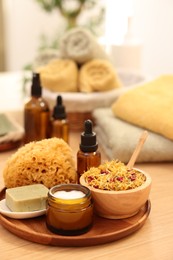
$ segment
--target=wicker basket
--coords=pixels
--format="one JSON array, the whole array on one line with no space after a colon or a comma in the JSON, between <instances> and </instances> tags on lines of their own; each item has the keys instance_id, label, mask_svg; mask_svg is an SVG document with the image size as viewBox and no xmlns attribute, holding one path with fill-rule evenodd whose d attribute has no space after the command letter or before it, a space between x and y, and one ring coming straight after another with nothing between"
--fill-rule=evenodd
<instances>
[{"instance_id":1,"label":"wicker basket","mask_svg":"<svg viewBox=\"0 0 173 260\"><path fill-rule=\"evenodd\" d=\"M65 105L70 127L70 130L75 131L84 131L84 121L88 119L92 120L94 125L94 119L92 115L92 111L97 108L104 107L110 107L113 102L123 93L129 89L142 82L147 79L142 75L135 72L121 70L118 73L121 80L123 84L123 87L109 91L102 92L86 93L67 93L63 92L59 93L52 92L44 88L44 96L49 103L52 108L55 104L55 102L57 95L62 95L64 105Z\"/></svg>"},{"instance_id":2,"label":"wicker basket","mask_svg":"<svg viewBox=\"0 0 173 260\"><path fill-rule=\"evenodd\" d=\"M84 129L84 121L89 119L92 120L94 126L94 119L91 112L68 112L67 115L69 123L70 129L72 131L82 131L83 133Z\"/></svg>"}]
</instances>

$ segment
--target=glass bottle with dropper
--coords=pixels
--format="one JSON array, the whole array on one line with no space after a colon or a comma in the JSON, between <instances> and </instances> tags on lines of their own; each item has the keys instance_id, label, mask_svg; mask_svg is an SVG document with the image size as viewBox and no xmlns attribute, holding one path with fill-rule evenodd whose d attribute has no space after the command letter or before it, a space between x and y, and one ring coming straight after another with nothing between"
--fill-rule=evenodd
<instances>
[{"instance_id":1,"label":"glass bottle with dropper","mask_svg":"<svg viewBox=\"0 0 173 260\"><path fill-rule=\"evenodd\" d=\"M49 106L46 100L42 98L42 89L40 79L40 74L38 73L33 73L31 89L31 99L25 104L24 109L24 123L25 135L24 142L27 143L32 141L36 141L44 139L49 137L49 129L50 113Z\"/></svg>"},{"instance_id":2,"label":"glass bottle with dropper","mask_svg":"<svg viewBox=\"0 0 173 260\"><path fill-rule=\"evenodd\" d=\"M92 129L93 125L91 120L86 120L84 123L84 131L81 135L81 138L80 149L77 153L77 166L78 180L79 180L81 175L90 168L93 167L98 167L101 163L101 154L99 150L98 149L98 144L96 138L96 133L92 131Z\"/></svg>"},{"instance_id":3,"label":"glass bottle with dropper","mask_svg":"<svg viewBox=\"0 0 173 260\"><path fill-rule=\"evenodd\" d=\"M69 125L68 120L66 114L65 107L63 104L62 100L62 96L60 95L58 95L57 98L55 107L54 107L52 116L50 124L50 133L51 137L56 137L61 138L68 143L69 141Z\"/></svg>"}]
</instances>

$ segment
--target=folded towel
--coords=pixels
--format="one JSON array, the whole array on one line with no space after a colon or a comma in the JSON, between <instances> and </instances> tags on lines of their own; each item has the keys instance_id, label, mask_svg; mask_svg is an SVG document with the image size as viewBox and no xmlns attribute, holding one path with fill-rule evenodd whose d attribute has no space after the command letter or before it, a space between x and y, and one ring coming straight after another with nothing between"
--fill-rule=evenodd
<instances>
[{"instance_id":1,"label":"folded towel","mask_svg":"<svg viewBox=\"0 0 173 260\"><path fill-rule=\"evenodd\" d=\"M105 152L109 159L118 159L126 164L128 162L131 156L144 129L128 123L115 117L112 112L111 108L99 108L94 110L93 115L95 119L96 123L95 131L97 134L98 143L102 146ZM173 142L170 140L152 132L148 131L149 135L137 159L137 162L148 162L169 161L173 161Z\"/></svg>"},{"instance_id":2,"label":"folded towel","mask_svg":"<svg viewBox=\"0 0 173 260\"><path fill-rule=\"evenodd\" d=\"M79 74L79 87L81 92L86 92L103 91L107 91L113 89L118 88L122 86L122 84L112 64L108 61L101 59L93 59L93 60L86 62L81 68Z\"/></svg>"},{"instance_id":3,"label":"folded towel","mask_svg":"<svg viewBox=\"0 0 173 260\"><path fill-rule=\"evenodd\" d=\"M99 44L94 36L90 31L83 28L77 27L66 32L60 41L60 55L64 58L71 59L75 61L80 64L84 63L94 58L99 58L108 59L108 57L106 53L103 49Z\"/></svg>"},{"instance_id":4,"label":"folded towel","mask_svg":"<svg viewBox=\"0 0 173 260\"><path fill-rule=\"evenodd\" d=\"M173 140L173 75L163 75L151 81L130 90L121 96L116 100L112 106L113 114L121 119L122 119L139 126L160 134L172 140Z\"/></svg>"},{"instance_id":5,"label":"folded towel","mask_svg":"<svg viewBox=\"0 0 173 260\"><path fill-rule=\"evenodd\" d=\"M41 82L43 87L48 89L54 92L76 92L77 90L78 70L76 63L74 61L65 59L57 59L50 61L47 65L37 68L37 70L36 71L40 73L41 77Z\"/></svg>"},{"instance_id":6,"label":"folded towel","mask_svg":"<svg viewBox=\"0 0 173 260\"><path fill-rule=\"evenodd\" d=\"M16 122L13 118L8 115L4 113L0 113L0 144L11 141L17 141L22 139L24 135L24 131L23 127Z\"/></svg>"}]
</instances>

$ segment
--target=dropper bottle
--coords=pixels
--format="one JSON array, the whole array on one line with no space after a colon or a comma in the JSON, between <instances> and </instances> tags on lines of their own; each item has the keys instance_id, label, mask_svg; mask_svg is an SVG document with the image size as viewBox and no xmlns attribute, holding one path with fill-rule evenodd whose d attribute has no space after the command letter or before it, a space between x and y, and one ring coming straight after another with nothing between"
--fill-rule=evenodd
<instances>
[{"instance_id":1,"label":"dropper bottle","mask_svg":"<svg viewBox=\"0 0 173 260\"><path fill-rule=\"evenodd\" d=\"M49 134L49 124L50 112L48 104L42 97L42 89L40 81L40 74L38 73L33 73L31 89L31 99L25 104L24 109L24 121L25 137L24 142L27 143L32 141L36 141L48 138Z\"/></svg>"},{"instance_id":2,"label":"dropper bottle","mask_svg":"<svg viewBox=\"0 0 173 260\"><path fill-rule=\"evenodd\" d=\"M98 144L96 138L96 134L92 130L93 125L91 120L86 120L84 123L84 132L81 134L81 138L80 149L77 153L77 166L78 180L83 173L88 170L92 167L98 167L101 163L101 154L98 150Z\"/></svg>"},{"instance_id":3,"label":"dropper bottle","mask_svg":"<svg viewBox=\"0 0 173 260\"><path fill-rule=\"evenodd\" d=\"M65 107L63 104L61 95L58 95L57 98L55 107L54 107L52 116L50 124L50 133L51 137L56 137L61 138L68 143L69 141L69 125L66 114Z\"/></svg>"}]
</instances>

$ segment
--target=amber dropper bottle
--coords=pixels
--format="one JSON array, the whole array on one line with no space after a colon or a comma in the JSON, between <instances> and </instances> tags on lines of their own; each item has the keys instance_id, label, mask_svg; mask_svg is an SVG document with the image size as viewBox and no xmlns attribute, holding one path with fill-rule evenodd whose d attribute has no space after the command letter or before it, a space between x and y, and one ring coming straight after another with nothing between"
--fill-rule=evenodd
<instances>
[{"instance_id":1,"label":"amber dropper bottle","mask_svg":"<svg viewBox=\"0 0 173 260\"><path fill-rule=\"evenodd\" d=\"M93 125L91 120L86 120L84 123L84 127L85 129L83 133L81 134L81 138L80 149L77 153L77 166L78 180L83 173L88 170L92 167L98 167L101 163L101 154L98 150L98 146L96 138L96 134L92 130Z\"/></svg>"},{"instance_id":2,"label":"amber dropper bottle","mask_svg":"<svg viewBox=\"0 0 173 260\"><path fill-rule=\"evenodd\" d=\"M48 138L49 134L49 127L50 113L48 104L42 97L42 89L40 81L40 77L39 73L33 73L31 89L31 99L25 104L24 109L24 121L25 137L24 142L27 143L32 141L36 141Z\"/></svg>"},{"instance_id":3,"label":"amber dropper bottle","mask_svg":"<svg viewBox=\"0 0 173 260\"><path fill-rule=\"evenodd\" d=\"M52 116L50 124L50 133L51 137L56 137L61 138L68 143L69 141L69 125L66 114L65 107L63 104L62 99L63 98L59 95L58 94L57 98L55 107L54 107Z\"/></svg>"}]
</instances>

